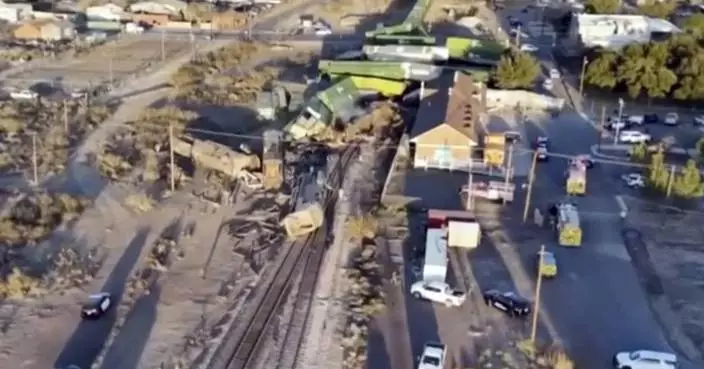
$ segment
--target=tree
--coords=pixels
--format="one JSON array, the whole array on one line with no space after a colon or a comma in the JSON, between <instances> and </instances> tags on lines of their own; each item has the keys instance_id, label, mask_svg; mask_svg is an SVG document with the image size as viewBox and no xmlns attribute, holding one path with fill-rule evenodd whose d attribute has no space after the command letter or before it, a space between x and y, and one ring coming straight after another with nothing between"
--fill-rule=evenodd
<instances>
[{"instance_id":1,"label":"tree","mask_svg":"<svg viewBox=\"0 0 704 369\"><path fill-rule=\"evenodd\" d=\"M670 91L672 87L677 81L677 75L666 67L669 57L667 45L663 43L651 43L644 45L629 45L625 49L617 70L617 78L626 85L629 95L634 98L644 93L649 97L664 97Z\"/></svg>"},{"instance_id":2,"label":"tree","mask_svg":"<svg viewBox=\"0 0 704 369\"><path fill-rule=\"evenodd\" d=\"M673 97L680 100L684 100L691 99L695 100L704 99L704 53L700 48L699 50L693 49L696 53L679 58L677 65L676 73L680 78L676 87L673 91Z\"/></svg>"},{"instance_id":3,"label":"tree","mask_svg":"<svg viewBox=\"0 0 704 369\"><path fill-rule=\"evenodd\" d=\"M621 6L621 0L587 0L586 4L585 9L587 13L596 14L616 14L620 10Z\"/></svg>"},{"instance_id":4,"label":"tree","mask_svg":"<svg viewBox=\"0 0 704 369\"><path fill-rule=\"evenodd\" d=\"M618 56L616 53L609 51L603 51L592 61L588 65L585 75L585 82L591 85L602 88L611 89L615 87L618 81L617 81L615 73L618 63Z\"/></svg>"},{"instance_id":5,"label":"tree","mask_svg":"<svg viewBox=\"0 0 704 369\"><path fill-rule=\"evenodd\" d=\"M647 0L645 4L644 4L639 7L642 13L648 16L656 18L666 19L673 13L677 6L677 2L672 0L666 0L662 1L654 0Z\"/></svg>"},{"instance_id":6,"label":"tree","mask_svg":"<svg viewBox=\"0 0 704 369\"><path fill-rule=\"evenodd\" d=\"M650 187L659 191L666 192L669 180L669 173L665 165L665 158L664 151L660 149L652 155L650 159L650 164L648 168L648 183Z\"/></svg>"},{"instance_id":7,"label":"tree","mask_svg":"<svg viewBox=\"0 0 704 369\"><path fill-rule=\"evenodd\" d=\"M696 142L695 147L696 153L700 161L704 160L704 137L702 137Z\"/></svg>"},{"instance_id":8,"label":"tree","mask_svg":"<svg viewBox=\"0 0 704 369\"><path fill-rule=\"evenodd\" d=\"M700 13L697 13L685 19L681 27L687 32L698 38L704 37L704 14Z\"/></svg>"},{"instance_id":9,"label":"tree","mask_svg":"<svg viewBox=\"0 0 704 369\"><path fill-rule=\"evenodd\" d=\"M527 89L532 87L534 82L540 71L540 66L534 57L524 52L510 50L501 57L499 64L494 74L494 81L499 88L506 89Z\"/></svg>"},{"instance_id":10,"label":"tree","mask_svg":"<svg viewBox=\"0 0 704 369\"><path fill-rule=\"evenodd\" d=\"M673 191L676 196L687 198L701 197L704 193L704 185L702 182L701 174L695 160L690 159L675 178L673 184Z\"/></svg>"}]
</instances>

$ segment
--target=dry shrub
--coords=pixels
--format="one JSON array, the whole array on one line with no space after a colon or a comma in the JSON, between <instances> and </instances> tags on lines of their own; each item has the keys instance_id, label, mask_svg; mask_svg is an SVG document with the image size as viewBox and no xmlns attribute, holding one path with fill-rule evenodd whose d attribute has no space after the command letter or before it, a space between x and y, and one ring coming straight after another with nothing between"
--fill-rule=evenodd
<instances>
[{"instance_id":1,"label":"dry shrub","mask_svg":"<svg viewBox=\"0 0 704 369\"><path fill-rule=\"evenodd\" d=\"M377 261L377 249L375 244L366 244L356 250L357 254L352 260L352 265L347 271L346 276L349 286L345 301L347 314L347 325L344 330L341 344L344 351L343 369L364 369L366 362L366 348L368 333L368 324L371 319L385 308L384 296L382 288L383 284L381 267Z\"/></svg>"},{"instance_id":2,"label":"dry shrub","mask_svg":"<svg viewBox=\"0 0 704 369\"><path fill-rule=\"evenodd\" d=\"M89 199L74 197L64 193L55 194L41 193L35 193L28 196L16 203L10 211L10 215L0 219L0 242L12 245L22 245L34 243L45 237L57 226L63 222L75 219L90 203Z\"/></svg>"},{"instance_id":3,"label":"dry shrub","mask_svg":"<svg viewBox=\"0 0 704 369\"><path fill-rule=\"evenodd\" d=\"M351 237L356 240L369 239L374 238L377 232L378 228L378 222L376 218L371 215L367 214L362 216L355 217L348 219L346 226L346 231L349 237Z\"/></svg>"},{"instance_id":4,"label":"dry shrub","mask_svg":"<svg viewBox=\"0 0 704 369\"><path fill-rule=\"evenodd\" d=\"M14 267L9 275L0 282L0 298L22 298L33 294L39 286L39 280L26 274L18 267Z\"/></svg>"},{"instance_id":5,"label":"dry shrub","mask_svg":"<svg viewBox=\"0 0 704 369\"><path fill-rule=\"evenodd\" d=\"M72 248L63 248L49 257L51 263L51 267L45 278L47 285L55 289L65 289L79 287L91 281L100 268L101 262L97 257L97 253L93 250L86 254L81 253L79 250Z\"/></svg>"},{"instance_id":6,"label":"dry shrub","mask_svg":"<svg viewBox=\"0 0 704 369\"><path fill-rule=\"evenodd\" d=\"M148 268L158 271L166 271L170 263L170 257L173 251L176 246L176 242L174 240L166 238L159 238L156 242L152 248L148 258L147 264Z\"/></svg>"},{"instance_id":7,"label":"dry shrub","mask_svg":"<svg viewBox=\"0 0 704 369\"><path fill-rule=\"evenodd\" d=\"M258 94L272 82L277 72L274 68L266 67L257 70L236 75L237 76L224 76L211 83L205 84L195 84L182 88L179 92L179 98L191 103L207 104L212 105L235 105L255 102Z\"/></svg>"},{"instance_id":8,"label":"dry shrub","mask_svg":"<svg viewBox=\"0 0 704 369\"><path fill-rule=\"evenodd\" d=\"M154 208L155 204L156 204L155 200L148 195L144 193L140 193L136 194L132 194L125 199L125 205L132 210L137 213L144 213Z\"/></svg>"},{"instance_id":9,"label":"dry shrub","mask_svg":"<svg viewBox=\"0 0 704 369\"><path fill-rule=\"evenodd\" d=\"M149 108L144 110L136 121L130 122L130 126L135 140L135 147L140 151L148 150L159 151L163 147L167 146L169 134L169 126L173 125L174 134L177 135L181 133L188 123L197 117L195 113L191 111L181 109L173 105L169 105L161 108Z\"/></svg>"},{"instance_id":10,"label":"dry shrub","mask_svg":"<svg viewBox=\"0 0 704 369\"><path fill-rule=\"evenodd\" d=\"M345 134L348 139L353 139L360 136L385 137L389 135L393 129L397 128L403 124L403 120L398 110L397 106L389 102L384 102L378 104L373 107L370 113L356 119L345 127Z\"/></svg>"},{"instance_id":11,"label":"dry shrub","mask_svg":"<svg viewBox=\"0 0 704 369\"><path fill-rule=\"evenodd\" d=\"M132 164L124 157L112 152L104 151L98 155L98 168L102 176L111 180L118 180L131 172L133 168ZM105 151L108 148L104 148Z\"/></svg>"},{"instance_id":12,"label":"dry shrub","mask_svg":"<svg viewBox=\"0 0 704 369\"><path fill-rule=\"evenodd\" d=\"M553 369L574 369L574 363L569 357L563 348L559 347L553 347L546 352L545 356L548 366Z\"/></svg>"}]
</instances>

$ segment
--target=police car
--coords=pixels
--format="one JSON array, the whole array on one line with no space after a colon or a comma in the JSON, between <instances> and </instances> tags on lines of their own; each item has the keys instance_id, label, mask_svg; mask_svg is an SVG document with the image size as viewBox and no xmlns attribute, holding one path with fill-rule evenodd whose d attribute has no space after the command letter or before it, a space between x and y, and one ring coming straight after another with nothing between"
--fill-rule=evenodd
<instances>
[{"instance_id":1,"label":"police car","mask_svg":"<svg viewBox=\"0 0 704 369\"><path fill-rule=\"evenodd\" d=\"M87 319L97 319L101 317L109 310L113 303L112 298L110 294L106 292L100 292L102 293L94 294L90 295L87 301L83 304L82 308L81 313L82 318Z\"/></svg>"}]
</instances>

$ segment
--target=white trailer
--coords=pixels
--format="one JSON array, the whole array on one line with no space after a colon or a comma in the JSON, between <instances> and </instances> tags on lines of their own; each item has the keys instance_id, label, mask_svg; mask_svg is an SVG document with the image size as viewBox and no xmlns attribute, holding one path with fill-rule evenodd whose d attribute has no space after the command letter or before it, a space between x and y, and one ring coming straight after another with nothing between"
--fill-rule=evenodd
<instances>
[{"instance_id":1,"label":"white trailer","mask_svg":"<svg viewBox=\"0 0 704 369\"><path fill-rule=\"evenodd\" d=\"M437 281L446 282L447 267L447 230L440 228L428 228L426 235L426 239L425 258L422 273L423 280L428 281Z\"/></svg>"},{"instance_id":2,"label":"white trailer","mask_svg":"<svg viewBox=\"0 0 704 369\"><path fill-rule=\"evenodd\" d=\"M463 220L450 220L448 223L448 246L451 247L468 248L473 249L479 246L481 236L481 232L479 223L475 221Z\"/></svg>"}]
</instances>

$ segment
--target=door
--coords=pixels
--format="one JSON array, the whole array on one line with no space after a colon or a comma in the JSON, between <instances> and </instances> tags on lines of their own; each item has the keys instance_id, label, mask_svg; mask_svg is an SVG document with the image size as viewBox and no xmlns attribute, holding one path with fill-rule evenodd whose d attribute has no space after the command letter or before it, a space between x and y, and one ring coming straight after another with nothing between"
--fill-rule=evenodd
<instances>
[{"instance_id":1,"label":"door","mask_svg":"<svg viewBox=\"0 0 704 369\"><path fill-rule=\"evenodd\" d=\"M445 168L450 168L452 161L452 153L451 148L447 145L441 145L435 149L434 157L434 161L437 163L438 167Z\"/></svg>"}]
</instances>

